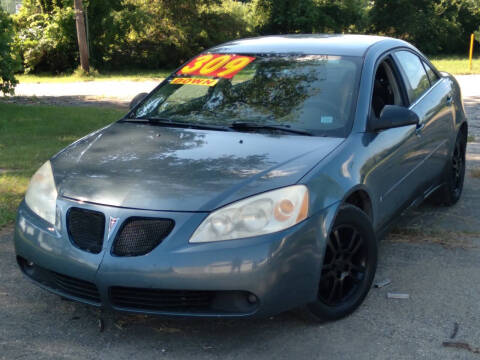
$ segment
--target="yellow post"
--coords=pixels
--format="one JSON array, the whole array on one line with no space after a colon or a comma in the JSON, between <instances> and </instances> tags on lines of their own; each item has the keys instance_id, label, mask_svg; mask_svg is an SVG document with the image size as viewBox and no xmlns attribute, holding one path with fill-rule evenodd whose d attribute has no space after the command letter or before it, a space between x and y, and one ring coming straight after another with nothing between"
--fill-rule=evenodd
<instances>
[{"instance_id":1,"label":"yellow post","mask_svg":"<svg viewBox=\"0 0 480 360\"><path fill-rule=\"evenodd\" d=\"M473 51L474 39L474 35L472 32L470 42L469 60L469 71L472 71L472 63Z\"/></svg>"}]
</instances>

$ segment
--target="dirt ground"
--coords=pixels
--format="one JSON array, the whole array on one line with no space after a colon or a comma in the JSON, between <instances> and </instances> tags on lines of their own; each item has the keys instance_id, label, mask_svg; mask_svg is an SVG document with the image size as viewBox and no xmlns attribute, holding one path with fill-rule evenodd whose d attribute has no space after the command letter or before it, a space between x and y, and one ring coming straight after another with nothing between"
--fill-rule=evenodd
<instances>
[{"instance_id":1,"label":"dirt ground","mask_svg":"<svg viewBox=\"0 0 480 360\"><path fill-rule=\"evenodd\" d=\"M470 140L468 144L467 176L463 195L459 203L452 208L436 207L426 204L404 214L388 237L381 242L377 280L391 279L391 284L382 288L373 288L361 308L348 318L336 322L319 325L307 323L294 310L265 320L201 320L187 319L175 320L144 316L134 316L105 312L84 305L65 301L35 286L22 276L15 263L11 229L0 230L0 359L191 359L393 359L480 359L480 211L480 178L474 170L480 168L480 96L469 95L464 101L470 121ZM409 293L409 299L388 299L387 292Z\"/></svg>"}]
</instances>

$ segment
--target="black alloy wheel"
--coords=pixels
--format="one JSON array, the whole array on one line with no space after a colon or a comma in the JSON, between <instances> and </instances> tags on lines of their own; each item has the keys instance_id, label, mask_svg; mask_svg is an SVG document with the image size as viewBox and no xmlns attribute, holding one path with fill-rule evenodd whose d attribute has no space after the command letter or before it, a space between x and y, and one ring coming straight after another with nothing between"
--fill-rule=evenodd
<instances>
[{"instance_id":1,"label":"black alloy wheel","mask_svg":"<svg viewBox=\"0 0 480 360\"><path fill-rule=\"evenodd\" d=\"M311 318L322 321L336 320L345 317L357 309L361 304L371 288L377 265L377 240L369 217L360 209L352 205L343 205L337 215L329 236L326 240L326 248L318 286L317 300L307 305L306 309Z\"/></svg>"},{"instance_id":2,"label":"black alloy wheel","mask_svg":"<svg viewBox=\"0 0 480 360\"><path fill-rule=\"evenodd\" d=\"M346 301L350 296L354 295L365 276L368 257L367 246L361 234L352 225L341 225L333 230L330 235L326 250L319 287L319 299L326 304L330 306L337 306Z\"/></svg>"}]
</instances>

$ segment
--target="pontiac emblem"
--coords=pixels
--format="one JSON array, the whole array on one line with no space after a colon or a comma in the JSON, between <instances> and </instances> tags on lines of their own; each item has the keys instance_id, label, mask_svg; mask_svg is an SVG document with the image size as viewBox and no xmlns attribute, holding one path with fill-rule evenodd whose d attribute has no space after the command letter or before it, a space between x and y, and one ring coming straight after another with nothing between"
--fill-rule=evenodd
<instances>
[{"instance_id":1,"label":"pontiac emblem","mask_svg":"<svg viewBox=\"0 0 480 360\"><path fill-rule=\"evenodd\" d=\"M117 218L110 216L109 221L108 233L108 237L110 237L110 236L115 229L118 221L118 218Z\"/></svg>"}]
</instances>

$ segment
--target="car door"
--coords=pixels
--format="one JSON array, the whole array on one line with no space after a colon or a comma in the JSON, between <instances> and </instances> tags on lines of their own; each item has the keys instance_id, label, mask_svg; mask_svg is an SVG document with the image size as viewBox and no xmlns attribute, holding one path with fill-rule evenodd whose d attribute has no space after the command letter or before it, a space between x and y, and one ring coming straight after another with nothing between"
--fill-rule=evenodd
<instances>
[{"instance_id":1,"label":"car door","mask_svg":"<svg viewBox=\"0 0 480 360\"><path fill-rule=\"evenodd\" d=\"M376 225L381 227L390 220L400 210L410 203L417 193L419 180L416 171L421 161L418 151L420 144L415 124L401 127L387 129L376 132L369 132L367 136L368 150L370 159L366 165L365 182L368 187L374 190L375 201L377 209ZM382 109L386 105L408 106L408 100L402 77L391 56L388 56L377 65L372 95L369 116L379 118Z\"/></svg>"},{"instance_id":2,"label":"car door","mask_svg":"<svg viewBox=\"0 0 480 360\"><path fill-rule=\"evenodd\" d=\"M419 188L424 191L431 189L439 183L449 155L449 135L453 127L454 110L452 104L452 98L453 94L451 84L447 79L443 79L426 61L410 50L401 50L394 53L394 60L399 68L408 97L409 108L417 114L420 120L416 133L418 140L416 148L416 155L419 161L416 173Z\"/></svg>"}]
</instances>

